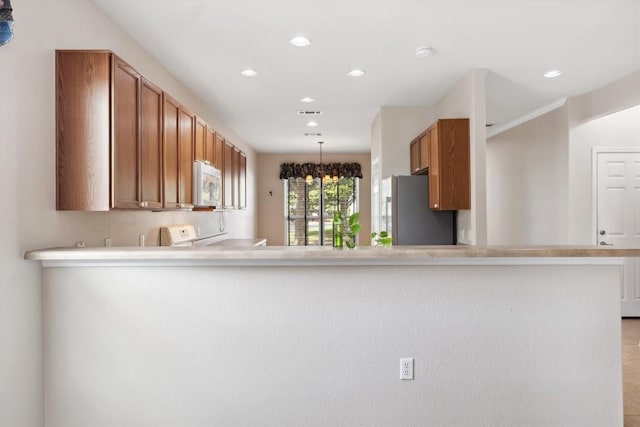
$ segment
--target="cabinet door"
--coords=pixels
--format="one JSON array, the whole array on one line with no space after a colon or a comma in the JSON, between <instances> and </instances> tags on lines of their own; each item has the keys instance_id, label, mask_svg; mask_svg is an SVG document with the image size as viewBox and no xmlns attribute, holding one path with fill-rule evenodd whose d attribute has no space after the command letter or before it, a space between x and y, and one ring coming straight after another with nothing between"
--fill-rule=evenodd
<instances>
[{"instance_id":1,"label":"cabinet door","mask_svg":"<svg viewBox=\"0 0 640 427\"><path fill-rule=\"evenodd\" d=\"M114 124L113 147L113 199L112 208L136 208L140 206L140 184L138 179L139 157L138 147L139 135L139 91L140 75L120 59L115 56L114 72L113 115Z\"/></svg>"},{"instance_id":2,"label":"cabinet door","mask_svg":"<svg viewBox=\"0 0 640 427\"><path fill-rule=\"evenodd\" d=\"M431 209L440 209L440 166L441 164L439 156L440 151L437 128L437 125L433 125L426 131L429 135L430 145L430 151L429 156L430 160L429 177L429 205Z\"/></svg>"},{"instance_id":3,"label":"cabinet door","mask_svg":"<svg viewBox=\"0 0 640 427\"><path fill-rule=\"evenodd\" d=\"M418 139L414 139L410 145L410 166L411 174L417 174L420 170L420 145Z\"/></svg>"},{"instance_id":4,"label":"cabinet door","mask_svg":"<svg viewBox=\"0 0 640 427\"><path fill-rule=\"evenodd\" d=\"M140 104L141 108L140 117L140 175L141 193L140 198L146 208L162 208L162 91L142 77L140 93Z\"/></svg>"},{"instance_id":5,"label":"cabinet door","mask_svg":"<svg viewBox=\"0 0 640 427\"><path fill-rule=\"evenodd\" d=\"M439 144L440 176L440 195L439 199L440 209L447 210L470 209L470 163L469 140L469 119L443 119L438 121L437 132Z\"/></svg>"},{"instance_id":6,"label":"cabinet door","mask_svg":"<svg viewBox=\"0 0 640 427\"><path fill-rule=\"evenodd\" d=\"M239 209L244 209L247 207L246 196L246 163L247 159L245 154L242 152L240 152L238 167L239 167L239 185L238 189Z\"/></svg>"},{"instance_id":7,"label":"cabinet door","mask_svg":"<svg viewBox=\"0 0 640 427\"><path fill-rule=\"evenodd\" d=\"M424 171L428 169L430 164L429 159L429 149L430 133L426 132L419 138L420 152L420 169Z\"/></svg>"},{"instance_id":8,"label":"cabinet door","mask_svg":"<svg viewBox=\"0 0 640 427\"><path fill-rule=\"evenodd\" d=\"M240 193L240 150L234 146L233 153L233 159L232 163L233 167L232 173L233 183L233 209L240 209L240 201L239 197Z\"/></svg>"},{"instance_id":9,"label":"cabinet door","mask_svg":"<svg viewBox=\"0 0 640 427\"><path fill-rule=\"evenodd\" d=\"M165 93L163 97L163 191L164 207L169 208L175 208L179 207L179 144L180 122L180 104Z\"/></svg>"},{"instance_id":10,"label":"cabinet door","mask_svg":"<svg viewBox=\"0 0 640 427\"><path fill-rule=\"evenodd\" d=\"M207 127L204 121L198 117L196 117L195 122L195 131L194 154L194 160L205 161L206 130Z\"/></svg>"},{"instance_id":11,"label":"cabinet door","mask_svg":"<svg viewBox=\"0 0 640 427\"><path fill-rule=\"evenodd\" d=\"M223 168L223 184L224 188L223 195L223 204L224 208L233 208L234 200L233 194L234 190L233 183L233 173L234 169L233 165L234 155L234 147L230 142L224 141Z\"/></svg>"},{"instance_id":12,"label":"cabinet door","mask_svg":"<svg viewBox=\"0 0 640 427\"><path fill-rule=\"evenodd\" d=\"M110 178L110 143L111 115L109 103L111 91L112 62L110 52L56 51L56 194L56 209L65 210L108 211L111 205Z\"/></svg>"},{"instance_id":13,"label":"cabinet door","mask_svg":"<svg viewBox=\"0 0 640 427\"><path fill-rule=\"evenodd\" d=\"M224 138L216 133L214 143L214 166L222 171L224 167Z\"/></svg>"},{"instance_id":14,"label":"cabinet door","mask_svg":"<svg viewBox=\"0 0 640 427\"><path fill-rule=\"evenodd\" d=\"M179 149L179 202L180 206L189 207L193 206L193 196L192 192L194 147L195 121L195 117L193 114L181 107L180 114Z\"/></svg>"},{"instance_id":15,"label":"cabinet door","mask_svg":"<svg viewBox=\"0 0 640 427\"><path fill-rule=\"evenodd\" d=\"M205 153L205 161L207 162L215 167L215 133L213 129L208 125L206 130Z\"/></svg>"}]
</instances>

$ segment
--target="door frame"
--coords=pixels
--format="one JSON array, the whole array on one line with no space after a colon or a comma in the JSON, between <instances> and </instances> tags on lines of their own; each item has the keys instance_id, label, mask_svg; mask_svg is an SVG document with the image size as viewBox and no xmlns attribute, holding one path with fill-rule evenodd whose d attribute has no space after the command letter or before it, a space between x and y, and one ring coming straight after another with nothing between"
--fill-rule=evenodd
<instances>
[{"instance_id":1,"label":"door frame","mask_svg":"<svg viewBox=\"0 0 640 427\"><path fill-rule=\"evenodd\" d=\"M598 161L598 154L611 153L640 153L640 148L632 147L592 147L592 165L591 169L592 181L592 213L591 217L592 223L592 241L594 245L598 245L598 231L597 204L598 202L597 197L598 183L597 181L598 177L597 172Z\"/></svg>"}]
</instances>

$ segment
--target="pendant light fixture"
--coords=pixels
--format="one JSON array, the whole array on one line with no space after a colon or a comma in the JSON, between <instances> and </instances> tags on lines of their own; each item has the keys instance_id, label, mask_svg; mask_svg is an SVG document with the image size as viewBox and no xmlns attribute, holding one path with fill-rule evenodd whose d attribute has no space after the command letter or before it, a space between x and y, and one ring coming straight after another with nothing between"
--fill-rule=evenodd
<instances>
[{"instance_id":1,"label":"pendant light fixture","mask_svg":"<svg viewBox=\"0 0 640 427\"><path fill-rule=\"evenodd\" d=\"M338 178L337 176L332 178L331 175L325 175L323 162L322 147L325 141L318 141L320 148L320 161L318 169L318 173L319 177L324 183L328 183L332 181L337 182ZM306 184L313 184L314 177L309 173L305 178Z\"/></svg>"}]
</instances>

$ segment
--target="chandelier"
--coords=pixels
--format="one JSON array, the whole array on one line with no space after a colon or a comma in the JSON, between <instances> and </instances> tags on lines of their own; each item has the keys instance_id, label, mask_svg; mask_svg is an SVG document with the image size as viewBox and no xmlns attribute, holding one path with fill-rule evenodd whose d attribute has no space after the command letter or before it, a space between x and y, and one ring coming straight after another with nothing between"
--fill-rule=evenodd
<instances>
[{"instance_id":1,"label":"chandelier","mask_svg":"<svg viewBox=\"0 0 640 427\"><path fill-rule=\"evenodd\" d=\"M318 141L320 149L320 162L317 171L318 176L324 184L331 182L337 183L339 179L337 175L332 177L331 174L325 174L322 153L322 146L324 143L324 141ZM311 174L306 174L305 180L307 184L312 184L315 177Z\"/></svg>"}]
</instances>

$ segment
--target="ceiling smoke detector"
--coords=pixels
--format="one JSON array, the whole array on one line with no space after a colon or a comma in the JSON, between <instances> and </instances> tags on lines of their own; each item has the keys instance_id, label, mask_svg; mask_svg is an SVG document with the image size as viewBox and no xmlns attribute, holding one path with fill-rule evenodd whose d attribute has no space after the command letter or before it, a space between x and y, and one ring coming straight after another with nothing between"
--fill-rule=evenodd
<instances>
[{"instance_id":1,"label":"ceiling smoke detector","mask_svg":"<svg viewBox=\"0 0 640 427\"><path fill-rule=\"evenodd\" d=\"M433 55L435 51L434 48L430 47L417 47L415 51L416 57L421 58L427 57Z\"/></svg>"}]
</instances>

